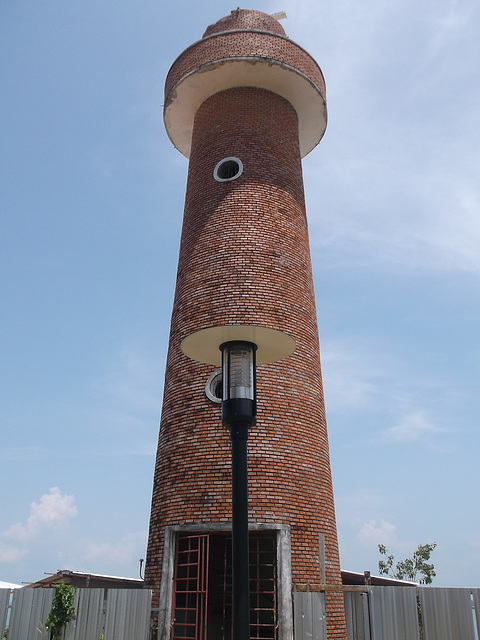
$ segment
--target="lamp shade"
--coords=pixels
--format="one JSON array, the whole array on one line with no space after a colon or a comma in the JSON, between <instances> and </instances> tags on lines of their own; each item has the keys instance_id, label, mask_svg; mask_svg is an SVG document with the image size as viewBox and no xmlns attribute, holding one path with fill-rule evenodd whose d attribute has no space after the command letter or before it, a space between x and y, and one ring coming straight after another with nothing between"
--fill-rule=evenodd
<instances>
[{"instance_id":1,"label":"lamp shade","mask_svg":"<svg viewBox=\"0 0 480 640\"><path fill-rule=\"evenodd\" d=\"M180 347L183 353L192 359L206 364L221 365L221 353L220 348L223 343L234 341L246 341L257 345L256 364L260 365L275 362L287 357L292 354L296 347L295 340L289 335L281 331L267 327L252 325L222 325L199 330L189 335L181 341Z\"/></svg>"}]
</instances>

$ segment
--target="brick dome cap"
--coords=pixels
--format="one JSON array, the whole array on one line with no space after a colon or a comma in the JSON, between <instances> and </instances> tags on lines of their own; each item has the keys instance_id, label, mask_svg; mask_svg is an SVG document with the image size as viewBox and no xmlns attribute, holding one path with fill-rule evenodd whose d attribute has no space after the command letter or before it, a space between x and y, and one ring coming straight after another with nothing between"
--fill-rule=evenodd
<instances>
[{"instance_id":1,"label":"brick dome cap","mask_svg":"<svg viewBox=\"0 0 480 640\"><path fill-rule=\"evenodd\" d=\"M284 30L277 20L270 15L257 10L237 8L229 15L219 20L208 27L203 35L203 39L214 34L229 31L243 29L262 31L273 33L285 36L286 34Z\"/></svg>"}]
</instances>

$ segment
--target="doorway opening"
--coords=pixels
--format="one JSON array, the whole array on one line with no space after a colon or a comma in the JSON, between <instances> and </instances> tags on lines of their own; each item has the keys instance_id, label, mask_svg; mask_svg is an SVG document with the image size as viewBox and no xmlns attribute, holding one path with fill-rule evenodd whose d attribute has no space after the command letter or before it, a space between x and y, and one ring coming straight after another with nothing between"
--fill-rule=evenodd
<instances>
[{"instance_id":1,"label":"doorway opening","mask_svg":"<svg viewBox=\"0 0 480 640\"><path fill-rule=\"evenodd\" d=\"M231 547L231 533L214 532L198 534L194 533L180 533L177 537L174 576L172 611L172 631L171 640L232 640ZM257 532L251 531L249 541L250 594L250 640L277 640L277 539L276 532L268 531Z\"/></svg>"}]
</instances>

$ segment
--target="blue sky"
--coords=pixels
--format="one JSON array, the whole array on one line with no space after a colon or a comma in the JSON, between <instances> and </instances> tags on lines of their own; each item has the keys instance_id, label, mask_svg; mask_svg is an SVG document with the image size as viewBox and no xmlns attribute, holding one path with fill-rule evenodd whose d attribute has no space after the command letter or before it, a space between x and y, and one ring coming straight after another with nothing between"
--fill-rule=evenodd
<instances>
[{"instance_id":1,"label":"blue sky","mask_svg":"<svg viewBox=\"0 0 480 640\"><path fill-rule=\"evenodd\" d=\"M0 580L21 583L60 569L138 576L138 559L145 557L153 470L188 161L170 145L162 124L163 82L172 61L212 23L236 7L219 0L168 3L124 0L1 0L0 5L0 175L1 252L0 415L3 490L0 514ZM480 8L476 0L380 0L323 2L285 0L282 5L264 1L249 6L270 13L286 10L285 31L317 59L326 77L329 121L324 141L303 161L342 568L377 573L379 541L400 559L410 555L419 543L435 542L436 585L480 587L479 451L480 307L480 86Z\"/></svg>"}]
</instances>

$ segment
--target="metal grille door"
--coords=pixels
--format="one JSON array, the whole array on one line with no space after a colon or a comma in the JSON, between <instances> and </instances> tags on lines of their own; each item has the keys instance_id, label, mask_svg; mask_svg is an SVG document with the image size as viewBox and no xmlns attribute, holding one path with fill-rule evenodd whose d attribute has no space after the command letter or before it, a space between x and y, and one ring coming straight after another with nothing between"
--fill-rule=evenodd
<instances>
[{"instance_id":1,"label":"metal grille door","mask_svg":"<svg viewBox=\"0 0 480 640\"><path fill-rule=\"evenodd\" d=\"M276 605L276 538L272 535L250 534L250 607L251 625L250 630L251 640L262 639L276 640L277 636Z\"/></svg>"},{"instance_id":2,"label":"metal grille door","mask_svg":"<svg viewBox=\"0 0 480 640\"><path fill-rule=\"evenodd\" d=\"M206 640L207 591L208 587L208 535L187 535L178 537L175 567L174 595L174 618L172 632L172 640Z\"/></svg>"},{"instance_id":3,"label":"metal grille door","mask_svg":"<svg viewBox=\"0 0 480 640\"><path fill-rule=\"evenodd\" d=\"M174 573L172 640L231 640L231 534L214 533L198 535L180 535L177 540L176 559ZM277 640L277 603L276 534L251 532L249 547L250 573L250 640Z\"/></svg>"}]
</instances>

